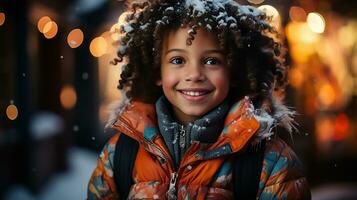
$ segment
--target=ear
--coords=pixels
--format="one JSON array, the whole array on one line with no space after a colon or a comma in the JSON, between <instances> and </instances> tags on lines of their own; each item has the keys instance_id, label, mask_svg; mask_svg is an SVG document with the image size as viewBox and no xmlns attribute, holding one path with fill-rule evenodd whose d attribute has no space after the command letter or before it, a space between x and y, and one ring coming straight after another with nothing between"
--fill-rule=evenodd
<instances>
[{"instance_id":1,"label":"ear","mask_svg":"<svg viewBox=\"0 0 357 200\"><path fill-rule=\"evenodd\" d=\"M158 80L154 83L158 86L162 86L162 80L160 80L162 79Z\"/></svg>"}]
</instances>

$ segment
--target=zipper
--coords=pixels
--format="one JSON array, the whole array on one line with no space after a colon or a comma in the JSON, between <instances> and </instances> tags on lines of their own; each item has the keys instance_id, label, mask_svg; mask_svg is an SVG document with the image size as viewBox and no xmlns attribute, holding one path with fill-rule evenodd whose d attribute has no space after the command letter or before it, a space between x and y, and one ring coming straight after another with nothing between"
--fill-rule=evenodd
<instances>
[{"instance_id":1,"label":"zipper","mask_svg":"<svg viewBox=\"0 0 357 200\"><path fill-rule=\"evenodd\" d=\"M179 142L179 144L181 148L185 148L186 144L186 136L185 138L186 132L185 128L182 124L180 127L179 139L180 137Z\"/></svg>"},{"instance_id":2,"label":"zipper","mask_svg":"<svg viewBox=\"0 0 357 200\"><path fill-rule=\"evenodd\" d=\"M171 174L170 183L168 191L167 190L166 195L168 199L169 200L175 200L177 199L176 190L177 174L178 173L174 172L172 173Z\"/></svg>"}]
</instances>

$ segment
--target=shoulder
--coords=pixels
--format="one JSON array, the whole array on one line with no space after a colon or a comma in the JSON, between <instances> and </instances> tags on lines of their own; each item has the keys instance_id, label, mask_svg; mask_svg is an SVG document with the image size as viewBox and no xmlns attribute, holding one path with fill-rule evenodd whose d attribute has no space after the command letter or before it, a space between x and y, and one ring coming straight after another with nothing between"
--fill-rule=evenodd
<instances>
[{"instance_id":1,"label":"shoulder","mask_svg":"<svg viewBox=\"0 0 357 200\"><path fill-rule=\"evenodd\" d=\"M267 142L264 157L263 166L259 188L262 191L261 195L267 195L267 194L275 196L289 196L294 195L298 196L303 195L305 198L310 193L308 185L307 180L304 174L303 166L297 155L295 153L283 140L277 137Z\"/></svg>"},{"instance_id":2,"label":"shoulder","mask_svg":"<svg viewBox=\"0 0 357 200\"><path fill-rule=\"evenodd\" d=\"M266 149L264 155L263 172L270 176L277 176L280 174L287 174L290 176L284 178L288 179L297 178L303 176L303 169L302 164L298 157L292 149L281 139L277 137L271 140L266 143ZM284 180L279 180L282 181Z\"/></svg>"},{"instance_id":3,"label":"shoulder","mask_svg":"<svg viewBox=\"0 0 357 200\"><path fill-rule=\"evenodd\" d=\"M116 146L117 143L121 134L121 133L118 132L110 138L103 148L100 154L100 158L102 161L106 169L112 169L114 166L114 158Z\"/></svg>"}]
</instances>

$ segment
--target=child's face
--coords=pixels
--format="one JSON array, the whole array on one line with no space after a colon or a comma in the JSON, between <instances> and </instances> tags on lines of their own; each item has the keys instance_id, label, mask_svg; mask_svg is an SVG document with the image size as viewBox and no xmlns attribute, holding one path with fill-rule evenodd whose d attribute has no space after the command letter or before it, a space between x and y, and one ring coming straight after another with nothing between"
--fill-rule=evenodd
<instances>
[{"instance_id":1,"label":"child's face","mask_svg":"<svg viewBox=\"0 0 357 200\"><path fill-rule=\"evenodd\" d=\"M212 109L220 104L227 96L229 89L229 78L225 55L219 45L216 36L212 33L207 32L199 28L191 45L185 44L188 37L188 28L180 28L175 31L170 32L164 39L161 55L161 79L159 84L162 84L164 94L172 105L175 116L180 123L186 124L199 118Z\"/></svg>"}]
</instances>

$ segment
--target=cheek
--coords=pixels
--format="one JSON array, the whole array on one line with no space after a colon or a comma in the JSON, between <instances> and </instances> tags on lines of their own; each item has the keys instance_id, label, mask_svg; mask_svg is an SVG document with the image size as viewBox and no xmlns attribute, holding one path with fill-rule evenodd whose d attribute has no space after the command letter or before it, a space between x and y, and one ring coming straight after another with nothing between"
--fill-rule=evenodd
<instances>
[{"instance_id":1,"label":"cheek","mask_svg":"<svg viewBox=\"0 0 357 200\"><path fill-rule=\"evenodd\" d=\"M161 80L163 89L166 90L171 89L176 86L179 81L178 77L174 75L176 74L174 73L164 73L162 74L162 78Z\"/></svg>"},{"instance_id":2,"label":"cheek","mask_svg":"<svg viewBox=\"0 0 357 200\"><path fill-rule=\"evenodd\" d=\"M229 87L229 76L227 72L223 71L219 73L216 73L212 79L211 79L216 88L216 89L220 90L220 92L224 93L228 93Z\"/></svg>"}]
</instances>

